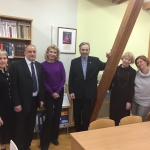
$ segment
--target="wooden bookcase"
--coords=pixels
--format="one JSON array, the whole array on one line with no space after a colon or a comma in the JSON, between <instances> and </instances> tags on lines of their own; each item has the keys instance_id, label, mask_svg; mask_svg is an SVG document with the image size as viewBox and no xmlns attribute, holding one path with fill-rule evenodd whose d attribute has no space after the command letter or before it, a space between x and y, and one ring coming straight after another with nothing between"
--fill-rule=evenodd
<instances>
[{"instance_id":1,"label":"wooden bookcase","mask_svg":"<svg viewBox=\"0 0 150 150\"><path fill-rule=\"evenodd\" d=\"M4 44L12 44L12 55L8 56L9 60L9 63L11 63L13 59L14 60L20 59L24 58L24 49L26 45L32 44L32 22L33 20L28 18L24 18L12 16L9 16L0 14L0 43L1 45L2 43L2 48L0 44L0 48L1 50L3 48L5 51L4 46ZM9 51L8 48L7 50Z\"/></svg>"}]
</instances>

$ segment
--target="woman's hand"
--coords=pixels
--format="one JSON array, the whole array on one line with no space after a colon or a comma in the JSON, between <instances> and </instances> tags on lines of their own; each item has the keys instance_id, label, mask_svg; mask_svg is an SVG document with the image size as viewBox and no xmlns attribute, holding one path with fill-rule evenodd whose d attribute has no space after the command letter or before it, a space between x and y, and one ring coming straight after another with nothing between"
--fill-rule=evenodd
<instances>
[{"instance_id":1,"label":"woman's hand","mask_svg":"<svg viewBox=\"0 0 150 150\"><path fill-rule=\"evenodd\" d=\"M55 99L59 98L60 97L58 93L54 93L53 95L52 93L52 97Z\"/></svg>"},{"instance_id":2,"label":"woman's hand","mask_svg":"<svg viewBox=\"0 0 150 150\"><path fill-rule=\"evenodd\" d=\"M0 126L2 126L4 124L2 118L0 116Z\"/></svg>"},{"instance_id":3,"label":"woman's hand","mask_svg":"<svg viewBox=\"0 0 150 150\"><path fill-rule=\"evenodd\" d=\"M20 105L16 106L14 108L15 113L16 112L21 112L22 108L22 106Z\"/></svg>"},{"instance_id":4,"label":"woman's hand","mask_svg":"<svg viewBox=\"0 0 150 150\"><path fill-rule=\"evenodd\" d=\"M127 102L126 105L126 110L129 110L131 107L131 103Z\"/></svg>"},{"instance_id":5,"label":"woman's hand","mask_svg":"<svg viewBox=\"0 0 150 150\"><path fill-rule=\"evenodd\" d=\"M40 109L43 109L44 103L43 101L40 101Z\"/></svg>"}]
</instances>

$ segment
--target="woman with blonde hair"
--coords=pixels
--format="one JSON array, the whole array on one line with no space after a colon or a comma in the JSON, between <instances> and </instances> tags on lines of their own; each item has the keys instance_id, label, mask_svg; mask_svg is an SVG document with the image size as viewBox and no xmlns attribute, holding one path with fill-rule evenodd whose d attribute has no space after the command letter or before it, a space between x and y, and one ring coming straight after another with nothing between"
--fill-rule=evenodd
<instances>
[{"instance_id":1,"label":"woman with blonde hair","mask_svg":"<svg viewBox=\"0 0 150 150\"><path fill-rule=\"evenodd\" d=\"M139 70L136 72L135 85L135 91L133 99L132 108L132 113L133 115L137 115L142 117L142 121L145 121L148 114L150 110L150 72L149 61L147 57L143 55L140 56L139 56L135 59L135 63Z\"/></svg>"},{"instance_id":2,"label":"woman with blonde hair","mask_svg":"<svg viewBox=\"0 0 150 150\"><path fill-rule=\"evenodd\" d=\"M65 77L66 79L65 71L64 67L61 61L59 61L59 56L60 52L58 48L58 47L53 44L47 48L45 55L45 60L47 60L42 63L42 66L44 70L44 77L45 95L45 99L46 115L46 119L43 125L43 127L41 131L40 141L41 149L44 150L48 150L48 149L50 142L50 141L55 145L59 145L58 139L59 131L59 125L61 112L63 99L64 91Z\"/></svg>"},{"instance_id":3,"label":"woman with blonde hair","mask_svg":"<svg viewBox=\"0 0 150 150\"><path fill-rule=\"evenodd\" d=\"M2 150L6 150L6 144L9 143L11 136L11 132L12 132L10 127L12 126L11 119L11 101L12 101L11 96L12 87L11 82L8 71L6 68L8 60L8 55L6 51L2 50L0 50L0 149Z\"/></svg>"},{"instance_id":4,"label":"woman with blonde hair","mask_svg":"<svg viewBox=\"0 0 150 150\"><path fill-rule=\"evenodd\" d=\"M131 105L133 99L134 91L134 81L136 73L136 71L129 65L134 63L134 56L131 52L127 52L122 56L121 61L122 59L122 64L118 66L118 67L111 83L109 91L110 90L111 90L110 103L110 119L112 119L115 121L115 125L118 126L121 118L125 117L130 115L130 111Z\"/></svg>"}]
</instances>

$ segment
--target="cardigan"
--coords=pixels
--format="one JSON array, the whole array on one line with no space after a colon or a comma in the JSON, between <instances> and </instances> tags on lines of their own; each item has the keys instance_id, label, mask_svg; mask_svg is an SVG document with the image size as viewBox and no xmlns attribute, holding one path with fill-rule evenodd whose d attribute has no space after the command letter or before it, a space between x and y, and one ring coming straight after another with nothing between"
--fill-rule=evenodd
<instances>
[{"instance_id":1,"label":"cardigan","mask_svg":"<svg viewBox=\"0 0 150 150\"><path fill-rule=\"evenodd\" d=\"M139 69L136 73L135 84L135 91L133 101L140 105L147 107L150 107L150 72L147 73L149 74L143 75L142 73Z\"/></svg>"}]
</instances>

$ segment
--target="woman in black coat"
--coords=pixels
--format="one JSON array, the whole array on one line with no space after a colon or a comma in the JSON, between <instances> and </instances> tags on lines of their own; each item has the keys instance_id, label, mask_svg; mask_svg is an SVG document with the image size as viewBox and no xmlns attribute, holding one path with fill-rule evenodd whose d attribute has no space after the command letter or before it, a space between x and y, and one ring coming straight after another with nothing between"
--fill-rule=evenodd
<instances>
[{"instance_id":1,"label":"woman in black coat","mask_svg":"<svg viewBox=\"0 0 150 150\"><path fill-rule=\"evenodd\" d=\"M133 99L134 91L134 83L136 72L136 71L129 65L134 63L134 56L131 52L127 52L122 56L121 61L122 59L122 64L119 66L118 67L114 76L109 90L111 90L110 103L110 119L112 119L115 121L115 125L118 126L121 118L131 115L130 114L131 104Z\"/></svg>"},{"instance_id":2,"label":"woman in black coat","mask_svg":"<svg viewBox=\"0 0 150 150\"><path fill-rule=\"evenodd\" d=\"M12 126L11 121L11 89L11 83L8 71L6 65L7 67L8 57L7 52L3 50L0 50L0 146L1 150L6 150L6 144L9 143L11 136L10 132L11 134L10 126Z\"/></svg>"}]
</instances>

